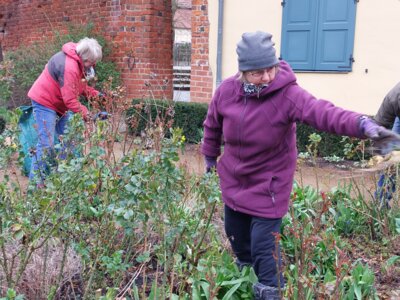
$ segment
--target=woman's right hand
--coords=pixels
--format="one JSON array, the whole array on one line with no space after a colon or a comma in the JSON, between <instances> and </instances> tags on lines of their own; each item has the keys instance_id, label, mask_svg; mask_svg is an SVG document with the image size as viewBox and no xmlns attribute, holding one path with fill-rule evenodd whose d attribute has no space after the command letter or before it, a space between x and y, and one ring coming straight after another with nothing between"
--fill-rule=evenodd
<instances>
[{"instance_id":1,"label":"woman's right hand","mask_svg":"<svg viewBox=\"0 0 400 300\"><path fill-rule=\"evenodd\" d=\"M373 141L373 152L377 154L384 155L388 154L394 150L400 150L400 135L396 134L396 133L381 126L371 119L367 117L363 117L360 122L360 128L362 132L365 136Z\"/></svg>"}]
</instances>

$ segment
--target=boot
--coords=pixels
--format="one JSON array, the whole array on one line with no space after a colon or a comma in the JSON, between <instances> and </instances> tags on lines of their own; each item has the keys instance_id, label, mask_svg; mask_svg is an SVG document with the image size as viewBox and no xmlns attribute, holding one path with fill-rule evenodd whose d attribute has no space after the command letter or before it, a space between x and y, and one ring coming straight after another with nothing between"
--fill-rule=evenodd
<instances>
[{"instance_id":1,"label":"boot","mask_svg":"<svg viewBox=\"0 0 400 300\"><path fill-rule=\"evenodd\" d=\"M280 300L279 289L276 287L266 286L260 283L257 283L253 285L253 290L255 298L253 299L258 300Z\"/></svg>"}]
</instances>

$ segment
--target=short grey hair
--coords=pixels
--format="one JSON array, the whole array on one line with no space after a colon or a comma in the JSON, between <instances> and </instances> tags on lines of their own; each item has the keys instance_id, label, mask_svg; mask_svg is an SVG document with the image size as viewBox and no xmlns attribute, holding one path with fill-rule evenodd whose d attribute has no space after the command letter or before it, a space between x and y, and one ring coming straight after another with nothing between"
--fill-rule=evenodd
<instances>
[{"instance_id":1,"label":"short grey hair","mask_svg":"<svg viewBox=\"0 0 400 300\"><path fill-rule=\"evenodd\" d=\"M101 60L102 58L102 48L101 46L96 39L85 37L78 42L76 49L77 54L81 57L83 61L88 61L97 62Z\"/></svg>"}]
</instances>

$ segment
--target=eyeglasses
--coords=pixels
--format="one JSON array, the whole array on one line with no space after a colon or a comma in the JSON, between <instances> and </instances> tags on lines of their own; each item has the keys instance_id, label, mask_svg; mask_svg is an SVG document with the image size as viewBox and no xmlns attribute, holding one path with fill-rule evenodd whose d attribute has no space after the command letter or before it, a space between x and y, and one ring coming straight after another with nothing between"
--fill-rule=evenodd
<instances>
[{"instance_id":1,"label":"eyeglasses","mask_svg":"<svg viewBox=\"0 0 400 300\"><path fill-rule=\"evenodd\" d=\"M96 65L96 61L88 60L84 60L84 63L88 65L92 66Z\"/></svg>"},{"instance_id":2,"label":"eyeglasses","mask_svg":"<svg viewBox=\"0 0 400 300\"><path fill-rule=\"evenodd\" d=\"M249 71L249 73L252 77L256 78L260 78L264 76L265 72L266 73L270 76L274 74L276 67L277 66L274 66L264 69L252 71Z\"/></svg>"}]
</instances>

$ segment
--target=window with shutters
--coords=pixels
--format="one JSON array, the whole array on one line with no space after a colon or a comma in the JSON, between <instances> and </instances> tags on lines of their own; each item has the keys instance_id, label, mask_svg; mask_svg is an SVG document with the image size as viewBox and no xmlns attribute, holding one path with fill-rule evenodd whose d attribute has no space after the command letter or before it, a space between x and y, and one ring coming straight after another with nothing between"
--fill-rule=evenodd
<instances>
[{"instance_id":1,"label":"window with shutters","mask_svg":"<svg viewBox=\"0 0 400 300\"><path fill-rule=\"evenodd\" d=\"M285 0L282 2L283 10L283 16L281 50L281 58L288 62L295 71L323 71L346 72L352 71L355 23L356 7L357 0Z\"/></svg>"}]
</instances>

